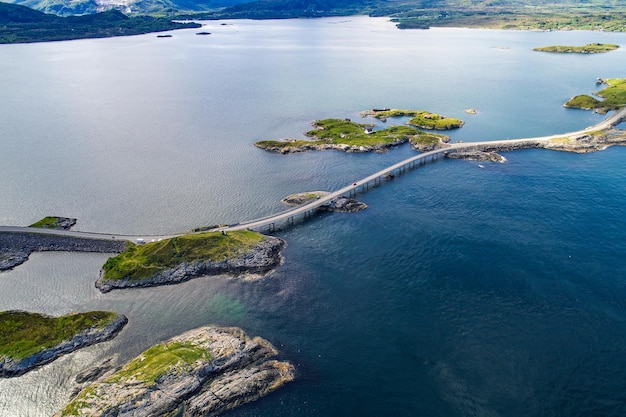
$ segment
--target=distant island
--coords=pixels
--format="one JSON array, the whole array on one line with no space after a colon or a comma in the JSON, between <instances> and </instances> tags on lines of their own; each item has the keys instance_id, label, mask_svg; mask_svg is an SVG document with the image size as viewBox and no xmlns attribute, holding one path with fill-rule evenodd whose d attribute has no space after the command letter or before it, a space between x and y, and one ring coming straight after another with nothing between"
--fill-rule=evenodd
<instances>
[{"instance_id":1,"label":"distant island","mask_svg":"<svg viewBox=\"0 0 626 417\"><path fill-rule=\"evenodd\" d=\"M304 140L292 139L280 141L274 140L265 140L256 142L254 146L271 152L286 153L303 152L311 150L325 150L332 149L347 152L385 152L387 148L398 146L404 143L409 142L413 148L422 151L431 150L441 146L449 141L449 136L422 131L410 126L393 126L383 129L375 129L375 124L366 124L353 122L349 119L324 119L315 121L313 125L314 129L304 134L312 140ZM461 120L447 117L421 110L393 110L389 109L379 110L375 109L361 113L362 117L372 116L384 121L390 117L413 116L407 123L421 128L443 130L459 128L464 124Z\"/></svg>"},{"instance_id":2,"label":"distant island","mask_svg":"<svg viewBox=\"0 0 626 417\"><path fill-rule=\"evenodd\" d=\"M241 329L208 326L191 330L149 348L114 373L104 375L83 390L54 417L83 416L104 416L131 415L136 417L169 416L189 417L196 416L214 416L268 394L294 379L295 371L292 363L271 359L279 353L269 342L259 337L250 338Z\"/></svg>"},{"instance_id":3,"label":"distant island","mask_svg":"<svg viewBox=\"0 0 626 417\"><path fill-rule=\"evenodd\" d=\"M231 275L254 274L264 274L280 264L282 260L280 252L286 243L281 239L246 230L227 232L208 232L186 235L143 244L127 243L127 247L122 253L107 260L95 285L102 293L121 288L146 287L179 283L198 276L227 274Z\"/></svg>"},{"instance_id":4,"label":"distant island","mask_svg":"<svg viewBox=\"0 0 626 417\"><path fill-rule=\"evenodd\" d=\"M549 46L543 47L533 48L534 51L556 53L577 53L584 54L603 53L615 50L619 48L619 45L613 44L592 43L582 46Z\"/></svg>"},{"instance_id":5,"label":"distant island","mask_svg":"<svg viewBox=\"0 0 626 417\"><path fill-rule=\"evenodd\" d=\"M95 311L74 314L58 317L52 317L41 314L21 311L5 311L0 313L0 377L14 377L19 376L41 365L51 362L61 356L81 348L113 338L124 326L128 321L125 316L105 311Z\"/></svg>"},{"instance_id":6,"label":"distant island","mask_svg":"<svg viewBox=\"0 0 626 417\"><path fill-rule=\"evenodd\" d=\"M609 86L593 94L604 100L599 100L589 95L578 95L573 97L564 104L565 107L592 110L603 114L609 111L614 110L626 105L626 78L610 78L606 79L599 79L600 83L608 85Z\"/></svg>"}]
</instances>

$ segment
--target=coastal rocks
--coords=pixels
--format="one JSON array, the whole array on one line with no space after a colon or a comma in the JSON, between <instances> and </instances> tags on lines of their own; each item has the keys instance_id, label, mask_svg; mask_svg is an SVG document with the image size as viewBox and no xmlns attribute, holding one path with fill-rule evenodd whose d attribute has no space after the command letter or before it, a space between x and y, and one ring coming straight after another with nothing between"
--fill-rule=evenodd
<instances>
[{"instance_id":1,"label":"coastal rocks","mask_svg":"<svg viewBox=\"0 0 626 417\"><path fill-rule=\"evenodd\" d=\"M341 212L351 213L366 209L368 206L364 203L352 198L344 197L338 197L337 199L331 200L330 204L321 206L318 209L322 211Z\"/></svg>"},{"instance_id":2,"label":"coastal rocks","mask_svg":"<svg viewBox=\"0 0 626 417\"><path fill-rule=\"evenodd\" d=\"M125 316L120 314L111 322L103 328L92 327L77 334L69 340L64 341L54 347L40 351L23 359L15 360L5 357L0 357L0 377L17 377L37 367L53 361L62 355L70 353L78 349L101 342L109 340L116 336L126 324L128 320Z\"/></svg>"},{"instance_id":3,"label":"coastal rocks","mask_svg":"<svg viewBox=\"0 0 626 417\"><path fill-rule=\"evenodd\" d=\"M575 137L565 137L552 139L546 143L544 147L548 149L581 153L593 152L606 149L607 147L615 145L626 145L626 132L618 129L609 129L608 131L585 134Z\"/></svg>"},{"instance_id":4,"label":"coastal rocks","mask_svg":"<svg viewBox=\"0 0 626 417\"><path fill-rule=\"evenodd\" d=\"M85 389L55 416L116 416L120 417L181 416L212 416L263 396L293 380L295 372L291 363L271 360L279 352L267 341L258 337L251 339L241 329L206 326L183 333L147 350L112 375L103 377Z\"/></svg>"},{"instance_id":5,"label":"coastal rocks","mask_svg":"<svg viewBox=\"0 0 626 417\"><path fill-rule=\"evenodd\" d=\"M360 145L337 144L329 143L313 143L315 142L305 143L302 141L289 140L283 143L277 144L275 146L254 144L259 148L269 152L285 154L313 151L336 150L349 153L365 153L369 152L384 153L390 148L399 146L407 142L407 138L396 138L393 142L385 144L367 145L368 146Z\"/></svg>"},{"instance_id":6,"label":"coastal rocks","mask_svg":"<svg viewBox=\"0 0 626 417\"><path fill-rule=\"evenodd\" d=\"M7 233L0 233L0 271L9 270L25 262L30 254L35 251L62 251L85 252L110 253L118 253L124 250L126 243L122 241L80 238L63 236L47 235L28 233L9 232Z\"/></svg>"},{"instance_id":7,"label":"coastal rocks","mask_svg":"<svg viewBox=\"0 0 626 417\"><path fill-rule=\"evenodd\" d=\"M220 261L204 260L198 260L194 262L184 262L172 268L166 269L158 272L150 278L139 280L124 279L116 280L104 280L102 272L95 285L101 292L105 293L115 289L138 287L148 287L173 284L183 282L196 277L211 275L231 275L236 276L244 274L265 274L282 263L281 251L285 245L285 240L266 235L263 241L239 256Z\"/></svg>"},{"instance_id":8,"label":"coastal rocks","mask_svg":"<svg viewBox=\"0 0 626 417\"><path fill-rule=\"evenodd\" d=\"M475 161L487 161L503 163L506 162L506 158L499 154L495 152L472 151L474 152L457 152L447 153L445 157L452 159L461 159Z\"/></svg>"},{"instance_id":9,"label":"coastal rocks","mask_svg":"<svg viewBox=\"0 0 626 417\"><path fill-rule=\"evenodd\" d=\"M324 196L330 193L323 191L314 191L312 192L306 192L289 195L281 200L282 203L291 206L297 206L306 203Z\"/></svg>"}]
</instances>

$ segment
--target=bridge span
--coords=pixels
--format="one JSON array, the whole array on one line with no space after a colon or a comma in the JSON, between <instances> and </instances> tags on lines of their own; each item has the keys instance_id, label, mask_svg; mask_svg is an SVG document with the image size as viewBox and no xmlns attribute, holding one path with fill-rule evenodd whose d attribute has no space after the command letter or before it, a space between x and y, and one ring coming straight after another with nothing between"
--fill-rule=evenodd
<instances>
[{"instance_id":1,"label":"bridge span","mask_svg":"<svg viewBox=\"0 0 626 417\"><path fill-rule=\"evenodd\" d=\"M274 215L244 223L213 229L219 231L230 231L246 229L259 229L267 226L271 231L277 222L293 222L294 216L310 214L314 210L340 197L348 195L353 196L359 191L365 191L372 185L378 185L385 177L394 176L396 172L401 173L441 159L447 154L462 151L490 151L532 148L558 138L572 138L587 133L608 129L620 123L626 116L626 106L594 126L574 132L538 137L477 142L455 143L443 148L421 153L392 165L320 198Z\"/></svg>"},{"instance_id":2,"label":"bridge span","mask_svg":"<svg viewBox=\"0 0 626 417\"><path fill-rule=\"evenodd\" d=\"M308 216L316 209L342 196L352 196L359 192L366 191L371 186L379 185L384 178L405 172L444 158L446 154L462 151L503 151L515 149L532 148L545 144L552 139L565 138L574 138L587 133L605 130L615 126L623 121L626 117L626 106L596 125L575 132L539 137L477 142L453 143L444 148L418 154L381 170L318 199L270 216L246 222L211 229L208 231L221 231L226 232L246 229L257 230L267 227L270 231L274 229L276 224L282 222L293 223L296 216ZM128 235L99 233L65 230L60 230L25 227L0 226L0 233L35 233L93 239L103 239L136 241L142 238L146 241L170 238L187 234L188 232L165 235Z\"/></svg>"}]
</instances>

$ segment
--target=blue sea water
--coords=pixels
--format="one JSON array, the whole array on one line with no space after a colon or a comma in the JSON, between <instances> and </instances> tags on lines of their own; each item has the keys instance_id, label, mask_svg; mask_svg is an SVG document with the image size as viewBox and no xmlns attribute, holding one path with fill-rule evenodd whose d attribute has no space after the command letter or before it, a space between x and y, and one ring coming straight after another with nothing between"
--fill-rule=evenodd
<instances>
[{"instance_id":1,"label":"blue sea water","mask_svg":"<svg viewBox=\"0 0 626 417\"><path fill-rule=\"evenodd\" d=\"M74 374L114 354L120 362L173 335L204 324L235 325L271 341L297 368L298 380L267 397L227 414L234 416L623 416L626 412L626 262L622 248L626 235L626 148L614 147L598 153L576 154L542 150L506 152L506 164L445 160L411 171L357 197L370 207L355 214L325 213L275 233L287 241L283 265L264 279L199 278L179 285L100 294L92 285L107 254L37 253L25 264L0 276L0 309L23 309L54 314L109 308L129 316L129 326L113 341L79 351L20 378L0 381L0 416L49 416L59 409L72 392ZM80 230L150 233L184 230L205 224L247 220L280 210L279 198L291 193L309 190L333 190L414 153L404 146L382 155L331 152L284 155L267 154L251 146L256 139L299 137L316 117L358 117L358 111L373 107L421 108L463 118L467 125L450 136L465 141L543 135L576 130L597 123L603 116L561 107L571 95L596 91L595 77L622 77L625 34L586 32L541 33L453 29L399 31L384 19L357 17L316 20L208 23L212 36L199 38L194 31L173 32L174 38L156 40L154 36L0 47L2 80L0 178L0 218L4 224L28 224L48 214L76 216ZM531 47L553 44L580 44L598 41L622 44L622 49L596 57L532 53ZM476 116L463 113L469 107L478 109Z\"/></svg>"}]
</instances>

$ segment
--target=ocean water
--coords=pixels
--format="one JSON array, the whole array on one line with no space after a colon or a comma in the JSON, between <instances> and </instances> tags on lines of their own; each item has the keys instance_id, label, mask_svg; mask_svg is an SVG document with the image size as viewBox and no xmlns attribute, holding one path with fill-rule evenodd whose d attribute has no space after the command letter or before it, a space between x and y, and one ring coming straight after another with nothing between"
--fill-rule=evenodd
<instances>
[{"instance_id":1,"label":"ocean water","mask_svg":"<svg viewBox=\"0 0 626 417\"><path fill-rule=\"evenodd\" d=\"M120 362L173 335L204 324L235 325L271 341L297 368L298 380L267 397L227 414L234 416L337 416L356 415L445 416L623 416L626 411L626 263L621 246L626 239L626 149L615 147L589 155L536 150L510 151L504 164L446 160L411 171L357 197L370 207L355 214L325 213L275 233L287 241L284 264L260 281L245 281L224 277L200 278L179 285L100 294L92 285L107 254L35 253L26 264L0 275L0 310L21 309L53 314L107 308L128 315L129 325L115 340L84 349L21 377L0 381L0 416L48 416L59 410L72 392L74 374L112 355ZM279 199L293 192L336 189L414 153L407 145L379 155L326 152L276 156L253 148L254 140L301 137L316 117L359 117L359 111L374 107L420 108L464 119L467 124L450 137L465 141L525 137L577 130L601 121L603 116L561 107L570 96L596 91L595 77L622 77L626 34L587 32L538 32L453 29L398 31L385 19L349 18L304 20L206 22L210 36L196 36L194 31L177 31L172 38L157 39L154 35L0 47L1 92L0 113L0 223L26 225L50 214L78 217L77 230L148 233L181 231L202 225L250 220L282 209ZM552 55L530 51L534 46L614 42L623 48L603 55ZM463 113L466 108L477 108L476 116Z\"/></svg>"}]
</instances>

